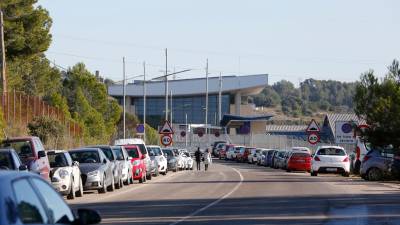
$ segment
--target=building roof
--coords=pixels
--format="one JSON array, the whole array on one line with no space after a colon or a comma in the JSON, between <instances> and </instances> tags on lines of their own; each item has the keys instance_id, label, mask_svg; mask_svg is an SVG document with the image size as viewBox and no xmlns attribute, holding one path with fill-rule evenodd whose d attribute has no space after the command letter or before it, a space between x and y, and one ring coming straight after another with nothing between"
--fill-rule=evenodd
<instances>
[{"instance_id":1,"label":"building roof","mask_svg":"<svg viewBox=\"0 0 400 225\"><path fill-rule=\"evenodd\" d=\"M221 127L222 126L229 126L233 122L240 123L252 121L265 121L269 120L274 116L272 115L261 115L243 116L233 115L225 114L220 122Z\"/></svg>"},{"instance_id":2,"label":"building roof","mask_svg":"<svg viewBox=\"0 0 400 225\"><path fill-rule=\"evenodd\" d=\"M257 75L235 76L222 76L222 93L234 93L239 92L243 95L254 95L260 93L268 83L268 74L261 74ZM196 78L194 79L190 79L168 80L168 94L171 89L173 96L198 95L204 95L206 90L206 78ZM147 96L151 96L158 97L165 96L165 81L148 81L146 84ZM140 97L143 96L143 81L135 81L126 86L126 96ZM209 94L217 94L219 91L219 77L208 77ZM123 87L121 83L117 85L112 85L108 87L108 93L112 96L123 96Z\"/></svg>"}]
</instances>

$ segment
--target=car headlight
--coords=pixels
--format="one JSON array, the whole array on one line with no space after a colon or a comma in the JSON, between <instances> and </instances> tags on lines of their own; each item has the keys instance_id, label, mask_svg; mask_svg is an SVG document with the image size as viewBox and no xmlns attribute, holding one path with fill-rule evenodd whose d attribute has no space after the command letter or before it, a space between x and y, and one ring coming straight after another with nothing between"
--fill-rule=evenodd
<instances>
[{"instance_id":1,"label":"car headlight","mask_svg":"<svg viewBox=\"0 0 400 225\"><path fill-rule=\"evenodd\" d=\"M99 172L96 170L94 171L89 172L88 171L87 176L98 176Z\"/></svg>"},{"instance_id":2,"label":"car headlight","mask_svg":"<svg viewBox=\"0 0 400 225\"><path fill-rule=\"evenodd\" d=\"M69 174L70 173L66 170L62 169L58 171L59 175L61 179L65 179Z\"/></svg>"},{"instance_id":3,"label":"car headlight","mask_svg":"<svg viewBox=\"0 0 400 225\"><path fill-rule=\"evenodd\" d=\"M140 160L135 160L132 162L132 166L136 166L140 165Z\"/></svg>"}]
</instances>

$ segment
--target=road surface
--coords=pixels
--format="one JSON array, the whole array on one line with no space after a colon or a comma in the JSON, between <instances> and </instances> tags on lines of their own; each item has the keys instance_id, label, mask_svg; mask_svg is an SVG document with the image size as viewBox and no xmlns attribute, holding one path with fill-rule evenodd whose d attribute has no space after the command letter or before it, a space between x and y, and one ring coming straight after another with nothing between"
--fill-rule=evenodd
<instances>
[{"instance_id":1,"label":"road surface","mask_svg":"<svg viewBox=\"0 0 400 225\"><path fill-rule=\"evenodd\" d=\"M244 224L324 224L328 225L341 224L355 224L359 225L368 224L400 224L400 186L364 181L358 178L349 178L333 175L321 175L313 177L306 173L287 173L283 171L253 165L215 160L209 171L183 171L154 178L146 184L134 184L114 192L100 195L96 193L88 194L81 198L67 202L74 208L90 207L99 210L103 218L103 224L163 224L167 225L184 224L221 224L225 225Z\"/></svg>"}]
</instances>

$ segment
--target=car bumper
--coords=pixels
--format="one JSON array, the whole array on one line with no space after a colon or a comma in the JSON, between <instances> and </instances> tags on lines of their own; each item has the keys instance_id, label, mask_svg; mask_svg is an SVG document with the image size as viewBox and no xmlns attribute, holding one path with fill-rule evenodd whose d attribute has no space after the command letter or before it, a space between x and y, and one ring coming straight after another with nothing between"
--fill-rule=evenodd
<instances>
[{"instance_id":1,"label":"car bumper","mask_svg":"<svg viewBox=\"0 0 400 225\"><path fill-rule=\"evenodd\" d=\"M69 183L61 181L62 182L52 182L52 186L53 186L55 190L63 195L67 195L70 191L70 187Z\"/></svg>"},{"instance_id":2,"label":"car bumper","mask_svg":"<svg viewBox=\"0 0 400 225\"><path fill-rule=\"evenodd\" d=\"M143 176L144 169L143 169L139 166L135 166L132 168L133 174L134 181L135 180L140 180Z\"/></svg>"},{"instance_id":3,"label":"car bumper","mask_svg":"<svg viewBox=\"0 0 400 225\"><path fill-rule=\"evenodd\" d=\"M313 165L311 166L313 172L324 173L349 173L350 171L350 163L345 164L343 163L323 163L325 164L321 164Z\"/></svg>"},{"instance_id":4,"label":"car bumper","mask_svg":"<svg viewBox=\"0 0 400 225\"><path fill-rule=\"evenodd\" d=\"M102 181L102 179L98 176L85 177L87 176L85 175L83 175L82 178L83 186L84 190L96 190L101 188L102 186L102 182L105 182L104 180Z\"/></svg>"},{"instance_id":5,"label":"car bumper","mask_svg":"<svg viewBox=\"0 0 400 225\"><path fill-rule=\"evenodd\" d=\"M291 170L302 171L310 171L311 169L311 164L309 163L289 163L287 167L287 169Z\"/></svg>"}]
</instances>

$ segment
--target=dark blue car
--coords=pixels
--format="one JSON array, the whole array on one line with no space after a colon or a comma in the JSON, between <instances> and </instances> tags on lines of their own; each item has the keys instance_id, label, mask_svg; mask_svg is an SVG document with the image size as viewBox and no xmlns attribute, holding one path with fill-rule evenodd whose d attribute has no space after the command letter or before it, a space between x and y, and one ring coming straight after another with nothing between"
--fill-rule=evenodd
<instances>
[{"instance_id":1,"label":"dark blue car","mask_svg":"<svg viewBox=\"0 0 400 225\"><path fill-rule=\"evenodd\" d=\"M0 171L0 224L22 225L23 224L95 224L100 223L101 219L99 215L96 211L85 209L78 209L76 217L69 207L56 191L47 182L37 175L28 172L6 171Z\"/></svg>"}]
</instances>

